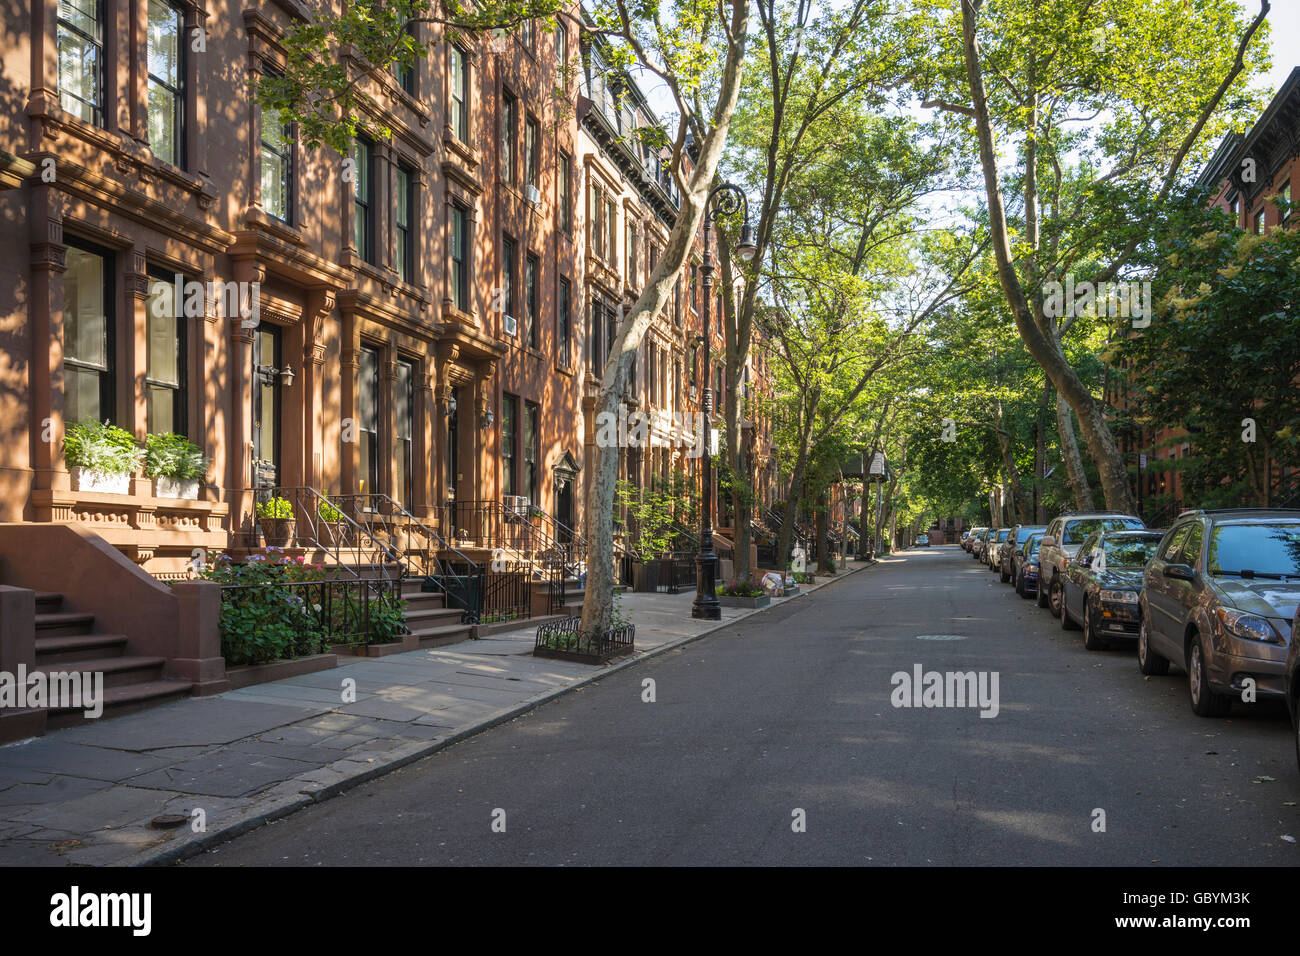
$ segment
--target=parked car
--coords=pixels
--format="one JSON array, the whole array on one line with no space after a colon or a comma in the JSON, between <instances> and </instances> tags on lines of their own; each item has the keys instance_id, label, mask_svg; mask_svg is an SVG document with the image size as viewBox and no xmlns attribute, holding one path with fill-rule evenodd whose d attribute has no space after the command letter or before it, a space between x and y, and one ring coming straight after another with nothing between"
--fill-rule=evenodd
<instances>
[{"instance_id":1,"label":"parked car","mask_svg":"<svg viewBox=\"0 0 1300 956\"><path fill-rule=\"evenodd\" d=\"M1012 528L998 528L992 539L992 542L986 553L984 562L990 570L996 571L998 567L998 555L1002 546L1007 540Z\"/></svg>"},{"instance_id":2,"label":"parked car","mask_svg":"<svg viewBox=\"0 0 1300 956\"><path fill-rule=\"evenodd\" d=\"M1284 686L1288 711L1292 721L1295 741L1297 765L1300 769L1300 669L1300 616L1300 608L1298 608L1292 623L1292 627L1284 673Z\"/></svg>"},{"instance_id":3,"label":"parked car","mask_svg":"<svg viewBox=\"0 0 1300 956\"><path fill-rule=\"evenodd\" d=\"M1233 696L1241 697L1248 678L1253 680L1256 699L1285 699L1284 679L1289 638L1300 599L1300 510L1268 509L1222 509L1184 512L1165 535L1144 573L1144 588L1140 598L1139 667L1144 675L1166 674L1171 660L1187 668L1191 708L1200 716L1222 716L1228 712Z\"/></svg>"},{"instance_id":4,"label":"parked car","mask_svg":"<svg viewBox=\"0 0 1300 956\"><path fill-rule=\"evenodd\" d=\"M916 542L917 546L926 547L929 545L929 535L922 533L917 536Z\"/></svg>"},{"instance_id":5,"label":"parked car","mask_svg":"<svg viewBox=\"0 0 1300 956\"><path fill-rule=\"evenodd\" d=\"M972 541L972 545L970 550L971 556L977 560L981 558L988 536L990 529L981 527L974 530L971 535Z\"/></svg>"},{"instance_id":6,"label":"parked car","mask_svg":"<svg viewBox=\"0 0 1300 956\"><path fill-rule=\"evenodd\" d=\"M1013 576L1017 594L1026 599L1037 594L1039 571L1038 556L1043 532L1034 532L1013 557Z\"/></svg>"},{"instance_id":7,"label":"parked car","mask_svg":"<svg viewBox=\"0 0 1300 956\"><path fill-rule=\"evenodd\" d=\"M1008 536L1008 546L999 550L998 565L1001 583L1012 581L1014 558L1032 533L1045 531L1045 526L1027 525L1015 525Z\"/></svg>"},{"instance_id":8,"label":"parked car","mask_svg":"<svg viewBox=\"0 0 1300 956\"><path fill-rule=\"evenodd\" d=\"M1142 519L1135 516L1111 512L1066 513L1050 522L1041 542L1039 555L1040 573L1036 602L1038 607L1049 607L1054 616L1060 617L1059 590L1063 572L1075 555L1085 539L1093 532L1119 530L1142 530L1146 527Z\"/></svg>"},{"instance_id":9,"label":"parked car","mask_svg":"<svg viewBox=\"0 0 1300 956\"><path fill-rule=\"evenodd\" d=\"M1063 575L1061 589L1062 610L1061 623L1063 629L1082 628L1084 645L1089 651L1102 649L1114 640L1137 640L1139 627L1138 604L1143 584L1143 570L1163 538L1163 531L1096 531L1084 541L1075 560L1071 561Z\"/></svg>"},{"instance_id":10,"label":"parked car","mask_svg":"<svg viewBox=\"0 0 1300 956\"><path fill-rule=\"evenodd\" d=\"M962 532L960 543L963 548L967 550L967 544L970 532L968 528Z\"/></svg>"}]
</instances>

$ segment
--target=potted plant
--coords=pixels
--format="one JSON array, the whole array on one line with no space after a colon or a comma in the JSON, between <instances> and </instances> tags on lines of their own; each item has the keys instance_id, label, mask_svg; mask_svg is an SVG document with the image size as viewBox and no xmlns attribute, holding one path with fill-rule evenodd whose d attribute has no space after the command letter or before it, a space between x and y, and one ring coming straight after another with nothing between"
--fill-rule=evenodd
<instances>
[{"instance_id":1,"label":"potted plant","mask_svg":"<svg viewBox=\"0 0 1300 956\"><path fill-rule=\"evenodd\" d=\"M535 527L540 527L544 513L540 508L534 505L530 505L527 511L528 518Z\"/></svg>"},{"instance_id":2,"label":"potted plant","mask_svg":"<svg viewBox=\"0 0 1300 956\"><path fill-rule=\"evenodd\" d=\"M259 518L266 544L272 546L283 547L287 545L292 534L294 525L293 516L293 506L287 499L276 496L256 504L256 511Z\"/></svg>"},{"instance_id":3,"label":"potted plant","mask_svg":"<svg viewBox=\"0 0 1300 956\"><path fill-rule=\"evenodd\" d=\"M197 500L208 462L201 449L183 436L169 433L147 435L145 445L145 474L154 480L154 493L156 497L179 498L189 500Z\"/></svg>"},{"instance_id":4,"label":"potted plant","mask_svg":"<svg viewBox=\"0 0 1300 956\"><path fill-rule=\"evenodd\" d=\"M91 421L75 423L68 427L63 444L64 457L69 469L73 490L80 491L129 494L131 477L139 467L144 454L129 431L107 423Z\"/></svg>"},{"instance_id":5,"label":"potted plant","mask_svg":"<svg viewBox=\"0 0 1300 956\"><path fill-rule=\"evenodd\" d=\"M321 501L318 505L318 516L320 520L331 524L341 522L344 516L341 510L336 507L328 501Z\"/></svg>"}]
</instances>

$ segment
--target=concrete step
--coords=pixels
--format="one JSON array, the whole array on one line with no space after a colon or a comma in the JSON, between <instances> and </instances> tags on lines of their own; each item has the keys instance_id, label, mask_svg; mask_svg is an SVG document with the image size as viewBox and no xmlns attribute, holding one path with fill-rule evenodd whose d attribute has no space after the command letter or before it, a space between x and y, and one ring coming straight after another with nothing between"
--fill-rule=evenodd
<instances>
[{"instance_id":1,"label":"concrete step","mask_svg":"<svg viewBox=\"0 0 1300 956\"><path fill-rule=\"evenodd\" d=\"M35 628L38 639L43 636L85 635L92 632L94 624L94 615L74 612L56 612L54 613L36 613L35 618Z\"/></svg>"},{"instance_id":2,"label":"concrete step","mask_svg":"<svg viewBox=\"0 0 1300 956\"><path fill-rule=\"evenodd\" d=\"M190 694L193 685L189 681L158 680L105 689L101 719L121 716L174 700L182 699ZM80 725L90 721L84 716L84 708L51 708L47 720L47 729L57 729Z\"/></svg>"},{"instance_id":3,"label":"concrete step","mask_svg":"<svg viewBox=\"0 0 1300 956\"><path fill-rule=\"evenodd\" d=\"M453 623L459 624L463 611L457 608L437 608L419 609L415 610L407 609L404 616L407 626L413 631L421 628Z\"/></svg>"},{"instance_id":4,"label":"concrete step","mask_svg":"<svg viewBox=\"0 0 1300 956\"><path fill-rule=\"evenodd\" d=\"M125 652L127 639L124 635L102 634L82 634L78 635L48 636L38 635L35 639L35 661L37 666L103 659L107 657L122 657Z\"/></svg>"},{"instance_id":5,"label":"concrete step","mask_svg":"<svg viewBox=\"0 0 1300 956\"><path fill-rule=\"evenodd\" d=\"M158 681L162 679L162 671L167 659L161 657L127 656L91 658L73 661L37 664L34 670L47 673L59 672L104 673L104 688L113 688Z\"/></svg>"},{"instance_id":6,"label":"concrete step","mask_svg":"<svg viewBox=\"0 0 1300 956\"><path fill-rule=\"evenodd\" d=\"M445 596L440 592L421 593L417 591L412 593L404 593L402 597L403 605L408 613L445 608Z\"/></svg>"},{"instance_id":7,"label":"concrete step","mask_svg":"<svg viewBox=\"0 0 1300 956\"><path fill-rule=\"evenodd\" d=\"M56 592L41 592L37 591L35 597L36 613L43 614L58 613L62 608L63 594Z\"/></svg>"},{"instance_id":8,"label":"concrete step","mask_svg":"<svg viewBox=\"0 0 1300 956\"><path fill-rule=\"evenodd\" d=\"M472 625L455 623L446 625L432 626L411 629L413 635L418 639L420 648L428 648L442 646L467 640L471 638Z\"/></svg>"}]
</instances>

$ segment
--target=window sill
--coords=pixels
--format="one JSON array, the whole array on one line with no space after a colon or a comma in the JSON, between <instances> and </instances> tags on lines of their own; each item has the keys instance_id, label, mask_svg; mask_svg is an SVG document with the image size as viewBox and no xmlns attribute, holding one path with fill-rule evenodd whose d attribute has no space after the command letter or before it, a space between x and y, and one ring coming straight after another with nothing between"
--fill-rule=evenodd
<instances>
[{"instance_id":1,"label":"window sill","mask_svg":"<svg viewBox=\"0 0 1300 956\"><path fill-rule=\"evenodd\" d=\"M259 206L248 206L244 213L245 224L251 228L264 232L276 238L305 248L308 243L301 230L286 223L268 214Z\"/></svg>"}]
</instances>

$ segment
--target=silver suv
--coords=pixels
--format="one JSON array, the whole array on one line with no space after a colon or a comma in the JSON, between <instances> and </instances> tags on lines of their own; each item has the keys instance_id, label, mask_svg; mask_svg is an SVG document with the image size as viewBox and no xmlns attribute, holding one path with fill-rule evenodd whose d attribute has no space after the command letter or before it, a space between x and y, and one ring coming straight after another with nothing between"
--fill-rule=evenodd
<instances>
[{"instance_id":1,"label":"silver suv","mask_svg":"<svg viewBox=\"0 0 1300 956\"><path fill-rule=\"evenodd\" d=\"M1074 559L1084 541L1094 532L1146 529L1145 523L1139 517L1113 512L1082 512L1062 514L1049 523L1040 543L1039 559L1040 571L1036 600L1038 607L1049 607L1053 616L1061 617L1061 586L1064 580L1063 574L1070 561Z\"/></svg>"}]
</instances>

